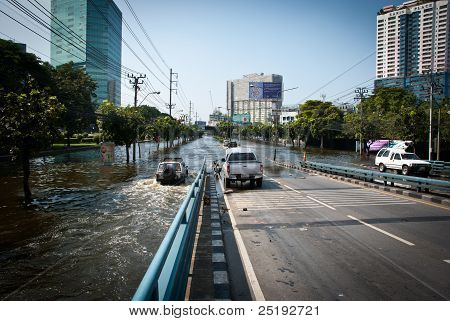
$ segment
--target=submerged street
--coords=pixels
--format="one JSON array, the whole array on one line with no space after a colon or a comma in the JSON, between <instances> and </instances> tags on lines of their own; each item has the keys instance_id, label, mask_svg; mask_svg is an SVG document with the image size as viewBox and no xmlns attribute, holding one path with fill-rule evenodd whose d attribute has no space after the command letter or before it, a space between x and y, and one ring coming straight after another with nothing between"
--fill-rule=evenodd
<instances>
[{"instance_id":1,"label":"submerged street","mask_svg":"<svg viewBox=\"0 0 450 321\"><path fill-rule=\"evenodd\" d=\"M142 158L125 166L123 148L116 148L116 161L110 165L102 164L97 149L33 159L32 187L35 197L32 205L26 209L17 203L20 193L20 173L2 164L1 224L0 265L0 296L5 300L129 300L144 274L205 157L208 165L224 156L225 150L219 141L208 136L165 151L157 151L154 144L141 144ZM367 189L275 165L271 160L277 149L277 161L297 162L304 156L294 149L244 141L241 146L253 149L264 164L265 175L261 189L232 185L225 197L243 240L260 287L266 300L448 300L450 296L449 249L450 219L448 207L427 205L420 201ZM153 178L158 162L166 156L181 156L189 167L189 180L179 186L160 186ZM358 156L351 152L325 151L307 156L330 163L358 166Z\"/></svg>"},{"instance_id":2,"label":"submerged street","mask_svg":"<svg viewBox=\"0 0 450 321\"><path fill-rule=\"evenodd\" d=\"M155 144L141 144L142 158L126 166L124 159L124 147L116 147L116 161L110 165L103 165L98 149L36 159L32 161L32 187L35 198L32 205L26 209L20 204L21 182L20 172L5 163L0 163L2 192L0 196L0 298L10 300L129 300L134 292L167 230L199 168L204 157L217 159L222 156L222 150L219 143L208 137L190 142L165 153L162 149L157 153ZM189 178L184 185L177 186L162 186L154 181L154 174L160 160L168 156L182 156L189 167Z\"/></svg>"}]
</instances>

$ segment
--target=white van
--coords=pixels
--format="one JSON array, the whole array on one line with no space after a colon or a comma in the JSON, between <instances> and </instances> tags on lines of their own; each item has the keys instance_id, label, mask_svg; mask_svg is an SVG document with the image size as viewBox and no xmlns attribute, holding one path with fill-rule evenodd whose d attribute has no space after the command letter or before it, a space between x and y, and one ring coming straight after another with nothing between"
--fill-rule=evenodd
<instances>
[{"instance_id":1,"label":"white van","mask_svg":"<svg viewBox=\"0 0 450 321\"><path fill-rule=\"evenodd\" d=\"M402 149L382 148L377 154L375 161L375 165L378 166L380 172L384 172L386 169L390 169L395 170L402 173L403 175L407 175L413 173L419 174L428 175L431 169L431 164L428 162L420 159L416 154L408 152Z\"/></svg>"}]
</instances>

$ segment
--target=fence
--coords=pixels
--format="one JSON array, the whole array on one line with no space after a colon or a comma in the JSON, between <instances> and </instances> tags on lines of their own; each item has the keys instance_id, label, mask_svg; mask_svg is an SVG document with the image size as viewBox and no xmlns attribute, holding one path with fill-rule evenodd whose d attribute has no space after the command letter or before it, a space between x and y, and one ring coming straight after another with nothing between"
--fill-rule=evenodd
<instances>
[{"instance_id":1,"label":"fence","mask_svg":"<svg viewBox=\"0 0 450 321\"><path fill-rule=\"evenodd\" d=\"M436 161L428 161L431 163L432 167L431 174L436 175L440 175L444 176L450 175L450 162Z\"/></svg>"},{"instance_id":2,"label":"fence","mask_svg":"<svg viewBox=\"0 0 450 321\"><path fill-rule=\"evenodd\" d=\"M167 233L153 259L138 288L133 298L133 301L141 301L150 300L154 301L169 300L183 300L185 294L188 275L191 260L196 227L199 209L201 201L206 174L206 160L204 160L202 167L177 213Z\"/></svg>"},{"instance_id":3,"label":"fence","mask_svg":"<svg viewBox=\"0 0 450 321\"><path fill-rule=\"evenodd\" d=\"M352 177L366 181L375 181L375 180L383 182L385 186L389 183L393 186L396 184L407 185L416 188L419 193L422 189L426 192L432 190L437 191L450 192L450 181L446 181L419 177L408 176L386 173L376 171L359 169L312 162L301 162L302 167L329 173L348 177Z\"/></svg>"}]
</instances>

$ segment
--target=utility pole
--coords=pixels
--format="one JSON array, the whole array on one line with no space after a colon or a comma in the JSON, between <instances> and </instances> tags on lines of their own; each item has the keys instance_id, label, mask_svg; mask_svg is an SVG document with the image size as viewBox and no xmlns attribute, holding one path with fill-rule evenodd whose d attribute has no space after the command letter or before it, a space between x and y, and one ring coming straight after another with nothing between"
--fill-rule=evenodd
<instances>
[{"instance_id":1,"label":"utility pole","mask_svg":"<svg viewBox=\"0 0 450 321\"><path fill-rule=\"evenodd\" d=\"M432 159L432 123L433 103L433 94L442 94L442 86L437 80L433 80L433 71L431 68L429 72L430 77L428 82L429 100L429 143L428 160ZM440 157L440 140L439 142L440 136L439 130L440 116L440 110L439 108L438 121L437 154L437 161ZM422 89L426 89L423 86Z\"/></svg>"},{"instance_id":2,"label":"utility pole","mask_svg":"<svg viewBox=\"0 0 450 321\"><path fill-rule=\"evenodd\" d=\"M134 107L137 107L137 93L140 89L139 85L141 85L145 82L143 80L139 80L146 78L146 75L138 74L140 75L136 76L133 74L127 74L128 78L132 78L128 81L133 85L135 91L134 100Z\"/></svg>"},{"instance_id":3,"label":"utility pole","mask_svg":"<svg viewBox=\"0 0 450 321\"><path fill-rule=\"evenodd\" d=\"M368 92L368 89L365 87L360 87L356 89L355 90L355 95L356 93L355 100L360 100L360 103L361 103L367 98L366 96ZM360 105L360 145L359 152L360 150L360 155L362 155L362 146L363 148L362 139L362 125L363 115L362 106Z\"/></svg>"},{"instance_id":4,"label":"utility pole","mask_svg":"<svg viewBox=\"0 0 450 321\"><path fill-rule=\"evenodd\" d=\"M198 113L196 111L195 116L195 123L197 124Z\"/></svg>"},{"instance_id":5,"label":"utility pole","mask_svg":"<svg viewBox=\"0 0 450 321\"><path fill-rule=\"evenodd\" d=\"M169 94L169 103L167 108L169 109L169 113L170 117L172 114L172 110L176 104L172 104L172 91L175 91L177 94L177 89L173 89L172 86L173 83L176 83L177 85L178 81L177 80L173 80L173 76L176 75L176 79L178 79L178 73L176 73L172 72L172 68L170 68L170 75Z\"/></svg>"},{"instance_id":6,"label":"utility pole","mask_svg":"<svg viewBox=\"0 0 450 321\"><path fill-rule=\"evenodd\" d=\"M189 101L189 125L191 125L192 118L191 117L192 107L192 103L193 102Z\"/></svg>"},{"instance_id":7,"label":"utility pole","mask_svg":"<svg viewBox=\"0 0 450 321\"><path fill-rule=\"evenodd\" d=\"M141 79L147 78L146 77L145 73L144 75L140 74L135 76L134 74L127 74L128 78L132 78L128 81L133 85L135 91L134 100L134 107L137 107L137 94L140 89L139 85L141 85L145 82ZM137 160L136 159L136 140L133 144L133 161ZM137 134L138 137L139 135L138 128L136 128ZM139 137L136 138L139 139Z\"/></svg>"}]
</instances>

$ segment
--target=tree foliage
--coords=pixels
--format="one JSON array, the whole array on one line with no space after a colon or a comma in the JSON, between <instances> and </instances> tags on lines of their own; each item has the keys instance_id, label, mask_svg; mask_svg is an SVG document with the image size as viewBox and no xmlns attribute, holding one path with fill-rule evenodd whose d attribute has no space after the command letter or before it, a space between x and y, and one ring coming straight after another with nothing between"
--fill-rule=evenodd
<instances>
[{"instance_id":1,"label":"tree foliage","mask_svg":"<svg viewBox=\"0 0 450 321\"><path fill-rule=\"evenodd\" d=\"M351 137L357 137L362 134L363 139L397 139L418 141L426 139L427 129L427 104L418 100L414 94L403 89L399 88L380 88L375 91L374 95L366 99L358 105L357 112L345 115L345 133Z\"/></svg>"},{"instance_id":2,"label":"tree foliage","mask_svg":"<svg viewBox=\"0 0 450 321\"><path fill-rule=\"evenodd\" d=\"M84 69L77 68L72 62L58 66L52 72L52 77L55 94L58 98L65 106L66 110L62 118L61 127L65 129L68 143L70 146L70 138L74 133L86 131L88 129L92 129L91 127L95 122L95 106L92 100L96 86L95 81L86 73Z\"/></svg>"},{"instance_id":3,"label":"tree foliage","mask_svg":"<svg viewBox=\"0 0 450 321\"><path fill-rule=\"evenodd\" d=\"M58 133L58 125L62 114L65 110L64 106L53 96L49 96L46 92L36 89L31 89L28 93L20 93L11 92L0 98L0 141L3 146L9 149L12 155L22 161L24 175L23 180L25 199L27 203L31 201L31 193L28 182L30 174L30 169L29 160L33 152L35 152L47 147L51 144L52 140Z\"/></svg>"}]
</instances>

